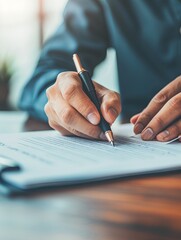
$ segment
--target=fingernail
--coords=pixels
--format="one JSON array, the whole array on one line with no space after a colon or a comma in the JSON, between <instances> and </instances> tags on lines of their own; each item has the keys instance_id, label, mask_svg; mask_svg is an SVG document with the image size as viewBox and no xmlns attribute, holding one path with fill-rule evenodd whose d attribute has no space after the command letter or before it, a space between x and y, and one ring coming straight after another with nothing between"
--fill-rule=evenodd
<instances>
[{"instance_id":1,"label":"fingernail","mask_svg":"<svg viewBox=\"0 0 181 240\"><path fill-rule=\"evenodd\" d=\"M100 138L100 139L104 140L108 140L107 139L104 133L102 132L101 131Z\"/></svg>"},{"instance_id":2,"label":"fingernail","mask_svg":"<svg viewBox=\"0 0 181 240\"><path fill-rule=\"evenodd\" d=\"M111 109L110 107L108 111L109 115L110 115L114 117L115 119L118 115L117 111L113 108L111 106Z\"/></svg>"},{"instance_id":3,"label":"fingernail","mask_svg":"<svg viewBox=\"0 0 181 240\"><path fill-rule=\"evenodd\" d=\"M95 125L97 125L99 121L99 120L96 114L95 113L92 113L88 114L87 118L89 122Z\"/></svg>"},{"instance_id":4,"label":"fingernail","mask_svg":"<svg viewBox=\"0 0 181 240\"><path fill-rule=\"evenodd\" d=\"M134 130L135 134L137 134L141 133L144 128L143 124L142 123L138 123L134 126Z\"/></svg>"},{"instance_id":5,"label":"fingernail","mask_svg":"<svg viewBox=\"0 0 181 240\"><path fill-rule=\"evenodd\" d=\"M145 140L151 140L153 138L154 134L153 130L150 128L148 128L144 130L142 134L142 139Z\"/></svg>"},{"instance_id":6,"label":"fingernail","mask_svg":"<svg viewBox=\"0 0 181 240\"><path fill-rule=\"evenodd\" d=\"M164 130L164 131L158 134L157 137L158 138L163 140L169 136L169 131L168 130Z\"/></svg>"}]
</instances>

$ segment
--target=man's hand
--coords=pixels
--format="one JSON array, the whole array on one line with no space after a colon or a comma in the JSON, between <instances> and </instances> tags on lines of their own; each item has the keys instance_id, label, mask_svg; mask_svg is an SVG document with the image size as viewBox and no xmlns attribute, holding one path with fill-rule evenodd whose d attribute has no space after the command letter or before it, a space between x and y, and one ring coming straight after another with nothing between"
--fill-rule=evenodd
<instances>
[{"instance_id":1,"label":"man's hand","mask_svg":"<svg viewBox=\"0 0 181 240\"><path fill-rule=\"evenodd\" d=\"M48 101L44 109L49 121L49 125L53 128L57 130L63 135L75 135L88 138L105 139L105 137L101 130L98 126L100 119L100 115L98 111L95 106L84 92L82 88L81 80L76 72L65 72L58 75L56 82L52 86L47 89L46 94L47 92ZM103 116L108 123L112 124L120 113L121 111L120 97L119 94L104 87L95 82L94 81L95 90L96 88L97 95L101 103L101 111Z\"/></svg>"},{"instance_id":2,"label":"man's hand","mask_svg":"<svg viewBox=\"0 0 181 240\"><path fill-rule=\"evenodd\" d=\"M134 129L135 134L141 133L142 140L151 140L155 138L159 141L168 141L181 135L181 76L180 76L177 78L160 91L150 102L146 108L141 113L136 115L131 118L131 123L135 124Z\"/></svg>"}]
</instances>

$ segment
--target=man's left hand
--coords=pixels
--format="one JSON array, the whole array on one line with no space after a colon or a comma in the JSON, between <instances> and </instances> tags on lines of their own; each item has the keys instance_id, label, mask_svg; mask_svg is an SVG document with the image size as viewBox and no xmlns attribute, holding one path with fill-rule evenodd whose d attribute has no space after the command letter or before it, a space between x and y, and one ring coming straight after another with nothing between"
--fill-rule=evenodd
<instances>
[{"instance_id":1,"label":"man's left hand","mask_svg":"<svg viewBox=\"0 0 181 240\"><path fill-rule=\"evenodd\" d=\"M158 93L156 94L145 109L141 113L136 115L131 118L131 123L135 124L134 129L135 134L141 133L142 140L151 140L155 138L159 141L168 141L181 135L181 76L177 78L165 87Z\"/></svg>"}]
</instances>

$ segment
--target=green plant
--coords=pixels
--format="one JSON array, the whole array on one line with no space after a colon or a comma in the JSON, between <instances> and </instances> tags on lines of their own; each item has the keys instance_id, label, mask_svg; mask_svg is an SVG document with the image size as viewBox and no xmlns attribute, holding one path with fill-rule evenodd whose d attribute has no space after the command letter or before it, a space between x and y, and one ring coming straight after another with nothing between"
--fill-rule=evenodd
<instances>
[{"instance_id":1,"label":"green plant","mask_svg":"<svg viewBox=\"0 0 181 240\"><path fill-rule=\"evenodd\" d=\"M9 101L10 83L10 79L11 79L14 72L12 66L12 61L11 61L8 59L1 61L0 59L0 110L10 110L11 108L8 101Z\"/></svg>"},{"instance_id":2,"label":"green plant","mask_svg":"<svg viewBox=\"0 0 181 240\"><path fill-rule=\"evenodd\" d=\"M0 83L4 83L7 82L5 83L9 82L9 81L11 78L13 74L12 64L10 60L2 60L4 61L0 61Z\"/></svg>"}]
</instances>

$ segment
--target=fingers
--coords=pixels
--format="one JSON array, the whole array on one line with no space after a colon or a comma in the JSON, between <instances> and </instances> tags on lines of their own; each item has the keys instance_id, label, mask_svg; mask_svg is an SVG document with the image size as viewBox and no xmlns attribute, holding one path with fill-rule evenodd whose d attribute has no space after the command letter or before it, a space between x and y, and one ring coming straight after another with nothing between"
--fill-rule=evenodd
<instances>
[{"instance_id":1,"label":"fingers","mask_svg":"<svg viewBox=\"0 0 181 240\"><path fill-rule=\"evenodd\" d=\"M71 75L65 73L61 74L60 79L58 83L61 94L65 101L75 109L92 124L96 125L99 123L100 119L100 115L97 109L86 94L83 92L82 87L81 81L78 75L78 74L73 72Z\"/></svg>"},{"instance_id":2,"label":"fingers","mask_svg":"<svg viewBox=\"0 0 181 240\"><path fill-rule=\"evenodd\" d=\"M62 96L60 90L57 88L56 83L49 88L46 91L48 99L48 103L45 106L45 113L47 114L50 126L58 131L62 134L64 135L68 135L72 134L83 137L94 138L98 139L102 138L101 131L99 127L95 126L90 123L78 112L70 105L66 102Z\"/></svg>"},{"instance_id":3,"label":"fingers","mask_svg":"<svg viewBox=\"0 0 181 240\"><path fill-rule=\"evenodd\" d=\"M46 114L48 117L48 122L50 127L60 132L61 134L61 135L65 136L72 135L71 133L64 128L58 124L58 117L56 113L53 108L54 107L49 106L52 104L48 103L47 103L44 108L44 110Z\"/></svg>"},{"instance_id":4,"label":"fingers","mask_svg":"<svg viewBox=\"0 0 181 240\"><path fill-rule=\"evenodd\" d=\"M87 122L90 126L88 128L84 121L80 121L82 120L76 116L77 113L78 114L73 108L71 109L67 108L65 109L61 109L66 106L62 105L62 107L59 111L59 108L57 111L57 107L55 104L51 106L50 107L50 103L47 103L44 108L47 115L49 119L49 125L54 129L58 131L63 135L66 136L70 135L74 135L86 138L98 138L96 139L102 138L101 131L98 127L95 127L91 124ZM77 119L79 120L77 122L76 118ZM75 114L74 115L74 110L75 112ZM83 116L78 116L81 117Z\"/></svg>"},{"instance_id":5,"label":"fingers","mask_svg":"<svg viewBox=\"0 0 181 240\"><path fill-rule=\"evenodd\" d=\"M169 100L163 107L154 117L148 124L144 130L141 134L143 140L151 140L159 133L163 130L165 129L177 119L180 119L181 117L181 93L179 93ZM177 136L180 134L179 129L176 129L176 126L178 125L174 125L175 127L175 130L177 130ZM165 133L166 134L168 134L167 130Z\"/></svg>"},{"instance_id":6,"label":"fingers","mask_svg":"<svg viewBox=\"0 0 181 240\"><path fill-rule=\"evenodd\" d=\"M59 86L62 96L66 102L67 102L74 108L84 117L91 123L95 125L99 123L100 119L100 115L97 109L90 99L89 98L84 92L82 89L82 86L81 81L78 75L78 74L73 72L71 78L70 76L70 72L69 74L63 73L63 79L61 75L61 78L59 78L64 80L59 82ZM120 113L121 111L120 97L119 94L106 88L95 82L94 83L96 92L101 102L101 110L102 114L106 121L112 124Z\"/></svg>"},{"instance_id":7,"label":"fingers","mask_svg":"<svg viewBox=\"0 0 181 240\"><path fill-rule=\"evenodd\" d=\"M131 116L130 122L133 124L135 124L141 113L139 113L137 114L132 117Z\"/></svg>"},{"instance_id":8,"label":"fingers","mask_svg":"<svg viewBox=\"0 0 181 240\"><path fill-rule=\"evenodd\" d=\"M109 91L104 95L102 99L101 110L103 116L106 121L111 124L114 122L120 113L121 111L121 107L119 94L118 94L115 92Z\"/></svg>"},{"instance_id":9,"label":"fingers","mask_svg":"<svg viewBox=\"0 0 181 240\"><path fill-rule=\"evenodd\" d=\"M101 134L101 129L97 126L95 126L90 123L78 112L72 107L69 105L60 97L54 104L54 109L58 117L58 125L62 126L70 132L75 135L80 136L80 133L84 135L85 136L83 137L88 136L92 138L99 139ZM61 102L60 100L61 98Z\"/></svg>"},{"instance_id":10,"label":"fingers","mask_svg":"<svg viewBox=\"0 0 181 240\"><path fill-rule=\"evenodd\" d=\"M119 93L110 90L102 86L95 82L95 88L98 96L101 102L101 112L104 118L108 123L112 124L116 119L120 113L121 111L121 102Z\"/></svg>"},{"instance_id":11,"label":"fingers","mask_svg":"<svg viewBox=\"0 0 181 240\"><path fill-rule=\"evenodd\" d=\"M181 134L181 120L176 121L174 124L173 124L167 128L163 131L159 133L156 137L157 140L160 141L168 141L173 139L177 137ZM180 138L179 140L181 140Z\"/></svg>"},{"instance_id":12,"label":"fingers","mask_svg":"<svg viewBox=\"0 0 181 240\"><path fill-rule=\"evenodd\" d=\"M93 104L89 98L84 92L82 89L82 86L81 81L77 73L72 73L72 75L63 73L65 74L63 76L63 81L59 81L59 88L61 92L62 96L67 103L68 103L80 113L84 117L91 123L95 125L97 125L99 123L100 119L100 115L97 109L94 104Z\"/></svg>"},{"instance_id":13,"label":"fingers","mask_svg":"<svg viewBox=\"0 0 181 240\"><path fill-rule=\"evenodd\" d=\"M45 107L45 113L47 114L50 126L60 132L61 134L66 135L74 134L75 135L88 138L101 139L105 139L105 137L98 125L100 119L100 115L96 107L82 89L81 80L76 72L68 72L62 73L57 77L55 84L48 88L46 92L48 98L48 102ZM111 91L94 82L96 91L98 94L101 104L101 108L102 114L109 123L113 123L116 118L121 111L120 102L120 98L118 93Z\"/></svg>"},{"instance_id":14,"label":"fingers","mask_svg":"<svg viewBox=\"0 0 181 240\"><path fill-rule=\"evenodd\" d=\"M152 119L169 100L176 95L181 92L181 77L178 77L177 79L173 81L164 88L152 99L147 107L143 111L138 118L134 127L134 130L135 134L138 134L142 132L143 130Z\"/></svg>"}]
</instances>

